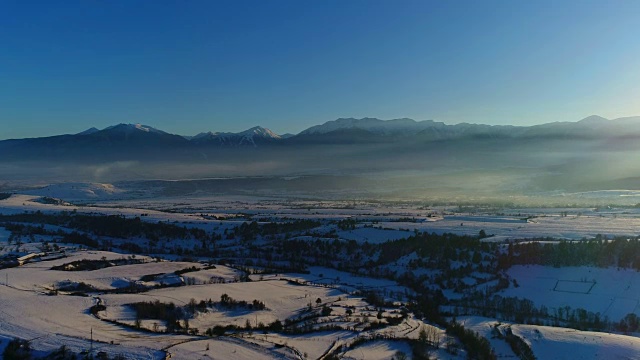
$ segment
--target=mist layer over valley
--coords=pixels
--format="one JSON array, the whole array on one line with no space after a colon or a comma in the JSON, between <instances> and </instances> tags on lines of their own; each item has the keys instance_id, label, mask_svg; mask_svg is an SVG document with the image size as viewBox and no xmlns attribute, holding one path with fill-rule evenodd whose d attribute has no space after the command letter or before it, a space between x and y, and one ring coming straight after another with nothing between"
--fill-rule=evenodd
<instances>
[{"instance_id":1,"label":"mist layer over valley","mask_svg":"<svg viewBox=\"0 0 640 360\"><path fill-rule=\"evenodd\" d=\"M300 194L331 196L349 196L404 200L410 199L459 202L505 201L556 204L580 203L587 204L615 203L629 205L638 204L632 190L640 190L640 169L634 166L640 159L640 117L611 120L593 116L578 122L553 123L529 127L476 125L470 124L447 125L431 121L360 119L341 119L310 128L297 135L281 136L259 126L240 133L208 133L187 137L170 134L147 126L122 124L101 130L92 129L80 134L38 138L0 141L0 170L5 190L64 182L122 183L164 188L167 193L179 194L202 193ZM610 190L631 190L622 193Z\"/></svg>"}]
</instances>

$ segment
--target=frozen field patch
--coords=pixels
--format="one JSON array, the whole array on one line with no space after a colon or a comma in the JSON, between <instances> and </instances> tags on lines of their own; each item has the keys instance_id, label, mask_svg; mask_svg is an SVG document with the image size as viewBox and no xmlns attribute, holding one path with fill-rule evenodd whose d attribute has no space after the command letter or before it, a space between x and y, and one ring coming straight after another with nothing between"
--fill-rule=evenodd
<instances>
[{"instance_id":1,"label":"frozen field patch","mask_svg":"<svg viewBox=\"0 0 640 360\"><path fill-rule=\"evenodd\" d=\"M501 292L502 296L513 296L532 300L537 306L544 305L551 308L569 307L573 309L582 308L595 313L599 313L603 316L608 316L610 321L618 321L627 314L631 312L639 313L637 305L640 298L640 272L628 269L585 267L569 267L557 268L546 266L514 266L508 270L508 274L517 281L519 287L511 287Z\"/></svg>"}]
</instances>

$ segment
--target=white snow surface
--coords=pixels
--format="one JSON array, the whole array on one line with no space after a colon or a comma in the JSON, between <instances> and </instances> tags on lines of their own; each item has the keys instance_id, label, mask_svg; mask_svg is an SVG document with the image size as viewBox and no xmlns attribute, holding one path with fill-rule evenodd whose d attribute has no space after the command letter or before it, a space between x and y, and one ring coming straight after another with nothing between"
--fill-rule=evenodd
<instances>
[{"instance_id":1,"label":"white snow surface","mask_svg":"<svg viewBox=\"0 0 640 360\"><path fill-rule=\"evenodd\" d=\"M52 184L40 189L27 191L26 194L30 195L43 196L70 201L75 200L94 200L107 199L121 196L127 192L111 184L99 183L59 183L57 184Z\"/></svg>"},{"instance_id":2,"label":"white snow surface","mask_svg":"<svg viewBox=\"0 0 640 360\"><path fill-rule=\"evenodd\" d=\"M585 331L555 327L502 323L501 327L510 326L514 334L520 337L531 347L534 355L539 359L575 360L573 359L590 360L615 359L640 359L640 338L636 337L617 334ZM480 317L464 317L457 320L465 325L464 326L477 332L489 340L496 351L499 358L514 358L515 356L505 341L494 337L491 330L498 321Z\"/></svg>"},{"instance_id":3,"label":"white snow surface","mask_svg":"<svg viewBox=\"0 0 640 360\"><path fill-rule=\"evenodd\" d=\"M574 309L580 308L609 317L609 320L618 321L630 312L640 316L640 272L629 269L587 267L568 267L556 268L548 266L529 265L527 266L513 266L508 271L508 275L517 280L519 287L510 287L500 293L504 296L513 296L532 300L537 306L544 305L552 309L568 306Z\"/></svg>"}]
</instances>

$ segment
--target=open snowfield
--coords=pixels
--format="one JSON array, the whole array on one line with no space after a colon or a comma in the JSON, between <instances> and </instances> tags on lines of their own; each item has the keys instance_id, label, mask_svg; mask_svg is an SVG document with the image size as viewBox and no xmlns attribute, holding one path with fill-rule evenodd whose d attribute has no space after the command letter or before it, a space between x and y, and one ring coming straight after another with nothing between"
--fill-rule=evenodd
<instances>
[{"instance_id":1,"label":"open snowfield","mask_svg":"<svg viewBox=\"0 0 640 360\"><path fill-rule=\"evenodd\" d=\"M544 305L550 308L556 308L568 306L574 309L581 308L606 316L613 321L618 321L630 312L640 316L640 272L628 269L585 267L567 267L559 268L529 265L531 266L514 266L508 270L509 276L517 280L519 287L510 287L500 293L505 296L514 296L533 300L537 306Z\"/></svg>"},{"instance_id":2,"label":"open snowfield","mask_svg":"<svg viewBox=\"0 0 640 360\"><path fill-rule=\"evenodd\" d=\"M42 188L25 192L27 195L43 196L60 199L67 201L78 201L111 199L118 197L124 197L128 191L119 188L111 184L95 183L59 183L57 184L52 184Z\"/></svg>"},{"instance_id":3,"label":"open snowfield","mask_svg":"<svg viewBox=\"0 0 640 360\"><path fill-rule=\"evenodd\" d=\"M417 339L420 327L428 325L411 314L398 325L365 331L366 324L377 321L377 309L366 302L362 296L348 295L354 291L373 290L391 302L405 302L413 291L393 280L374 277L364 268L354 274L326 267L307 266L308 273L251 274L249 282L238 282L244 274L241 268L216 264L214 268L204 269L203 258L179 256L175 253L161 254L168 261L148 256L68 249L66 257L0 270L0 339L20 338L33 339L32 346L42 353L56 349L63 342L76 352L89 348L89 334L93 328L94 350L102 349L110 354L125 353L134 359L160 359L169 354L175 359L285 359L318 358L343 344L342 357L350 359L388 359L398 351L411 354L408 343L397 340L377 340L349 349L349 345L358 335ZM414 231L447 232L477 236L481 229L493 236L483 240L496 242L510 239L552 237L572 239L591 238L598 234L636 236L640 233L640 212L636 209L512 209L506 212L468 212L448 207L430 208L379 203L327 201L241 196L208 196L188 198L133 198L119 189L95 184L90 186L66 184L41 189L0 201L0 215L36 211L54 213L73 210L81 214L123 215L154 223L161 221L187 227L196 227L218 236L214 246L221 251L241 248L241 239L226 236L238 225L254 220L261 224L271 221L313 220L322 225L290 234L292 239L303 239L310 242L339 240L373 244L412 236ZM507 274L519 284L501 291L500 295L531 299L537 306L583 308L617 322L630 312L640 315L640 272L613 268L578 267L512 266ZM126 304L155 301L185 306L191 299L218 302L223 293L238 301L263 301L265 310L227 309L215 305L189 319L189 327L202 333L216 325L244 327L248 321L252 326L298 318L310 307L318 312L324 303L332 307L330 316L319 316L311 326L336 325L335 330L301 334L230 332L220 338L142 332L101 320L106 319L132 326L135 322L135 312ZM539 359L556 359L555 353L576 354L585 359L636 359L640 353L638 338L613 334L584 332L559 328L511 324L512 331L529 343ZM501 357L512 358L516 356L504 340L492 338L491 327L497 320L467 317L465 325L486 336ZM85 259L118 261L129 258L135 262L89 271L60 271L50 267ZM36 235L31 238L23 235L19 255L39 251L45 241L57 242L59 235ZM404 272L410 269L409 264L420 260L415 252L387 264L388 268ZM0 227L0 255L16 251L16 243L8 245L9 231ZM85 284L95 289L91 297L69 296L66 288ZM201 245L199 240L161 239L158 243L189 248ZM444 330L438 329L442 348L431 353L437 359L462 358L444 351ZM120 292L134 286L175 285L134 293ZM89 205L43 202L42 196L59 197L69 202L78 201ZM355 220L355 229L343 230L336 222L347 219ZM88 310L99 302L107 307L96 318ZM439 270L421 267L413 275L434 275ZM150 331L159 320L142 319L141 325ZM383 316L398 316L399 309L379 309ZM176 271L196 266L200 270L177 275ZM257 236L253 244L258 247L269 243ZM467 275L459 280L464 284L476 282ZM131 238L112 241L142 241L146 244L147 239ZM48 224L46 230L56 232L59 228ZM58 296L47 295L60 288Z\"/></svg>"},{"instance_id":4,"label":"open snowfield","mask_svg":"<svg viewBox=\"0 0 640 360\"><path fill-rule=\"evenodd\" d=\"M357 289L364 290L371 290L375 289L384 292L384 290L402 293L407 292L412 293L412 291L392 280L369 277L364 274L360 276L345 272L323 267L312 266L308 269L310 274L287 274L287 277L319 284L328 284L337 286L348 291L352 291Z\"/></svg>"},{"instance_id":5,"label":"open snowfield","mask_svg":"<svg viewBox=\"0 0 640 360\"><path fill-rule=\"evenodd\" d=\"M93 317L88 311L95 301L89 297L65 296L48 296L41 293L21 290L2 285L0 289L0 334L9 337L17 337L25 339L34 339L31 343L36 350L51 351L59 348L61 344L65 344L73 351L81 351L90 347L90 332L93 331L94 349L101 349L113 354L122 353L137 359L156 359L162 355L161 348L180 341L186 337L180 336L160 335L135 333L101 321Z\"/></svg>"},{"instance_id":6,"label":"open snowfield","mask_svg":"<svg viewBox=\"0 0 640 360\"><path fill-rule=\"evenodd\" d=\"M509 215L481 213L456 213L454 208L441 207L425 210L415 207L399 207L388 205L362 203L354 207L344 208L344 203L325 201L315 202L313 206L307 201L285 201L244 196L196 197L186 199L176 198L101 201L86 206L45 204L38 202L39 197L34 195L14 195L8 199L0 201L0 212L6 214L28 211L68 211L75 210L80 213L119 214L131 217L145 215L148 221L174 221L190 223L194 226L209 229L242 222L243 218L234 218L239 214L247 214L252 217L275 219L304 219L337 220L352 218L361 222L355 230L339 232L340 236L346 240L377 242L396 239L408 236L415 230L439 233L456 233L476 236L481 229L500 240L524 238L549 237L572 239L592 238L599 234L610 236L634 236L640 233L640 209L629 208L615 209L574 208L570 209L510 209ZM364 223L383 228L363 228ZM568 211L568 216L559 216L562 211ZM214 216L227 219L223 221L215 220ZM409 217L413 221L400 221Z\"/></svg>"},{"instance_id":7,"label":"open snowfield","mask_svg":"<svg viewBox=\"0 0 640 360\"><path fill-rule=\"evenodd\" d=\"M106 318L131 322L134 320L132 312L124 305L137 302L158 300L167 303L172 302L178 305L186 305L191 299L220 301L221 295L226 294L238 301L242 300L251 302L255 299L265 302L267 309L259 311L231 310L221 308L216 311L201 313L194 319L190 321L190 326L203 332L207 329L216 325L234 325L243 327L248 319L254 326L260 322L268 324L278 319L283 320L299 313L311 303L315 306L315 301L319 298L326 302L336 302L340 298L347 300L346 295L336 290L318 287L292 285L280 280L270 280L241 283L195 285L183 287L154 290L141 294L107 294L101 297L107 306Z\"/></svg>"},{"instance_id":8,"label":"open snowfield","mask_svg":"<svg viewBox=\"0 0 640 360\"><path fill-rule=\"evenodd\" d=\"M195 263L177 262L171 262L165 261L157 262L150 258L138 256L137 259L147 262L142 264L116 266L90 271L71 271L49 270L53 267L79 260L101 260L104 256L107 260L116 259L126 259L125 255L99 251L79 251L67 257L55 260L31 263L21 267L0 270L0 274L4 275L2 282L8 277L10 286L20 290L37 291L43 292L56 288L55 284L64 281L75 283L83 282L101 290L109 290L128 286L132 282L139 281L142 276L153 274L169 273L189 267L200 265Z\"/></svg>"},{"instance_id":9,"label":"open snowfield","mask_svg":"<svg viewBox=\"0 0 640 360\"><path fill-rule=\"evenodd\" d=\"M250 341L237 338L220 338L186 342L167 349L171 359L183 360L202 359L215 359L220 360L227 359L250 360L292 359L298 359L294 353L285 348L278 348L273 345L261 346L255 345Z\"/></svg>"}]
</instances>

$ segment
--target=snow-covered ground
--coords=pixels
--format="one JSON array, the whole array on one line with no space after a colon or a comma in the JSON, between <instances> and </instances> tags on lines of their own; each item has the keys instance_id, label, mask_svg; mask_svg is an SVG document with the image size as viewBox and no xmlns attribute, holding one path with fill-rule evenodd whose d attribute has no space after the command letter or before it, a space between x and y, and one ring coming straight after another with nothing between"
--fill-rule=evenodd
<instances>
[{"instance_id":1,"label":"snow-covered ground","mask_svg":"<svg viewBox=\"0 0 640 360\"><path fill-rule=\"evenodd\" d=\"M640 359L640 338L625 335L585 331L571 329L543 326L501 323L501 327L510 326L514 335L518 336L530 346L535 356L539 359L552 359L565 360L582 359L586 360L617 359ZM515 355L504 340L496 338L492 330L497 323L495 320L478 317L465 317L457 319L467 328L474 330L489 340L496 351L499 358L514 358Z\"/></svg>"},{"instance_id":2,"label":"snow-covered ground","mask_svg":"<svg viewBox=\"0 0 640 360\"><path fill-rule=\"evenodd\" d=\"M105 294L102 298L107 306L107 311L104 317L116 320L127 321L132 323L134 319L132 313L125 305L137 302L158 300L167 303L172 302L180 306L185 305L192 299L198 301L205 300L220 301L221 295L226 294L238 301L244 300L250 303L254 300L262 301L268 309L259 311L233 310L220 309L205 313L199 313L197 317L190 321L191 327L200 329L201 333L216 325L233 325L244 327L247 320L254 326L260 323L269 324L278 319L282 320L295 315L312 303L315 307L315 301L319 298L326 302L334 302L341 298L348 298L340 291L320 287L298 286L289 284L285 281L270 280L244 283L211 284L159 289L139 294L126 295L122 294Z\"/></svg>"},{"instance_id":3,"label":"snow-covered ground","mask_svg":"<svg viewBox=\"0 0 640 360\"><path fill-rule=\"evenodd\" d=\"M103 293L98 296L108 309L99 313L102 318L133 324L136 316L126 304L156 300L184 305L192 299L218 301L223 293L237 300L265 302L267 310L253 311L216 309L196 315L189 324L202 332L216 325L265 324L298 316L310 305L317 310L316 298L334 305L332 315L343 328L365 327L348 318L345 309L354 308L354 318L376 321L376 312L362 298L348 293L357 290L375 290L393 300L404 300L403 294L413 292L391 280L371 277L364 269L357 275L322 267L309 267L309 274L251 275L252 282L239 282L242 272L226 265L175 276L175 271L191 267L204 268L202 264L190 261L159 261L151 257L136 255L144 263L114 266L92 271L54 271L50 267L84 259L120 260L128 255L99 251L69 251L65 258L0 270L0 349L12 337L38 339L31 343L37 351L51 351L63 343L78 352L89 347L88 333L93 331L96 349L103 349L111 354L125 353L134 358L163 358L165 347L174 359L209 358L258 359L287 358L319 358L329 350L345 345L342 355L352 359L388 359L397 352L412 353L405 341L377 340L350 349L346 347L354 340L357 332L340 330L302 335L262 334L258 332L248 336L205 339L191 336L143 333L105 322L90 315L89 308L99 300L89 297L58 295L50 297L51 290L66 285L84 283L105 292L126 287L133 283L152 286L164 280L182 284L183 278L194 285L156 289L136 294ZM220 234L246 221L289 221L293 219L321 220L322 225L313 229L318 235L301 232L293 235L312 241L319 238L332 240L331 231L341 240L376 243L408 237L419 231L476 235L482 230L493 236L484 240L493 241L521 238L555 237L573 239L593 237L597 234L635 236L640 232L640 209L527 209L471 213L450 207L420 208L415 206L367 203L347 204L337 201L279 200L263 197L237 196L133 199L121 189L102 184L58 184L0 201L0 214L14 214L29 211L57 212L74 210L86 214L117 214L153 222L161 221L199 228ZM537 306L583 308L616 321L632 312L640 316L640 273L632 270L604 269L592 267L555 268L540 266L513 266L507 274L519 284L502 291L501 295L531 299ZM530 344L539 359L560 358L558 354L572 354L571 358L598 359L608 358L636 359L640 353L638 338L613 334L584 332L559 328L511 324L512 331ZM501 357L511 358L515 356L504 340L493 338L491 333L495 320L466 316L465 325L486 336ZM364 335L389 334L415 339L421 326L429 326L411 316L398 326L369 331ZM36 235L32 242L22 243L20 252L37 252L44 241L51 241L56 235ZM9 232L0 227L0 255L15 250L15 243L8 246ZM418 258L413 252L390 265L390 269L406 271L409 262ZM51 204L41 201L44 196L92 203L83 207L69 203ZM338 230L336 220L356 219L355 230ZM431 354L437 358L454 358L441 349ZM218 246L235 246L232 240L217 241ZM422 267L414 275L428 274L430 270ZM153 320L144 320L142 326L151 329ZM190 245L195 240L175 240L183 245ZM156 279L141 280L146 275L157 275ZM474 282L472 278L462 278L463 282ZM445 331L437 329L443 340Z\"/></svg>"},{"instance_id":4,"label":"snow-covered ground","mask_svg":"<svg viewBox=\"0 0 640 360\"><path fill-rule=\"evenodd\" d=\"M380 360L389 359L395 356L398 351L408 356L412 353L411 347L406 342L385 340L380 340L378 341L370 342L347 351L344 355L344 359L363 360Z\"/></svg>"},{"instance_id":5,"label":"snow-covered ground","mask_svg":"<svg viewBox=\"0 0 640 360\"><path fill-rule=\"evenodd\" d=\"M59 183L57 184L52 184L42 188L25 192L27 195L43 196L60 199L67 201L74 201L79 200L83 201L90 200L101 200L122 197L128 192L111 184L97 183Z\"/></svg>"},{"instance_id":6,"label":"snow-covered ground","mask_svg":"<svg viewBox=\"0 0 640 360\"><path fill-rule=\"evenodd\" d=\"M119 214L132 217L144 215L148 221L173 221L184 222L209 229L241 223L247 219L235 217L242 213L257 218L280 219L295 219L336 220L351 218L361 222L355 230L338 232L340 237L347 240L378 242L410 236L414 230L441 233L456 233L476 236L482 230L500 240L526 238L552 237L570 239L592 238L599 234L609 236L635 236L640 234L640 209L629 208L615 209L574 208L570 209L509 209L507 216L503 212L487 213L460 213L446 207L439 207L427 210L415 207L399 208L392 205L373 205L364 203L354 208L343 208L341 203L317 201L312 207L307 201L289 202L239 196L229 196L180 199L175 198L106 200L86 206L43 204L39 196L18 194L0 202L0 213L7 214L29 211L68 211L75 210L80 213ZM364 223L374 226L364 228ZM216 220L214 216L225 220ZM567 211L567 216L560 215Z\"/></svg>"},{"instance_id":7,"label":"snow-covered ground","mask_svg":"<svg viewBox=\"0 0 640 360\"><path fill-rule=\"evenodd\" d=\"M94 349L101 349L111 354L117 354L121 353L137 359L156 359L163 355L162 347L184 340L184 336L141 334L119 328L101 321L93 317L88 311L94 303L93 298L74 296L49 296L41 293L21 290L8 286L1 285L0 290L0 334L7 337L16 337L32 340L31 344L34 349L42 351L52 351L64 344L72 351L78 352L90 348L90 333L93 331Z\"/></svg>"},{"instance_id":8,"label":"snow-covered ground","mask_svg":"<svg viewBox=\"0 0 640 360\"><path fill-rule=\"evenodd\" d=\"M519 287L510 287L500 293L505 296L513 296L530 299L538 306L544 305L550 308L556 308L568 306L573 309L582 308L595 313L599 313L613 321L618 321L630 312L640 316L640 272L629 269L587 267L568 267L556 268L548 266L528 265L530 266L514 266L508 270L509 276L517 280Z\"/></svg>"},{"instance_id":9,"label":"snow-covered ground","mask_svg":"<svg viewBox=\"0 0 640 360\"><path fill-rule=\"evenodd\" d=\"M292 359L297 359L293 354L282 349L278 349L274 346L266 347L255 345L248 341L234 338L216 338L182 343L167 349L171 359L183 360L200 359L227 359L250 360Z\"/></svg>"}]
</instances>

